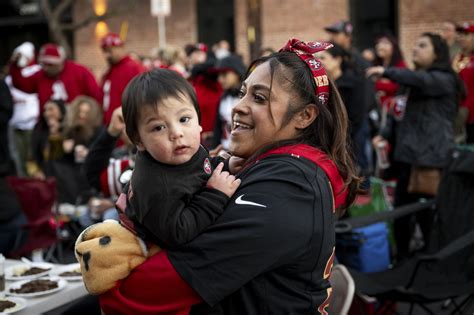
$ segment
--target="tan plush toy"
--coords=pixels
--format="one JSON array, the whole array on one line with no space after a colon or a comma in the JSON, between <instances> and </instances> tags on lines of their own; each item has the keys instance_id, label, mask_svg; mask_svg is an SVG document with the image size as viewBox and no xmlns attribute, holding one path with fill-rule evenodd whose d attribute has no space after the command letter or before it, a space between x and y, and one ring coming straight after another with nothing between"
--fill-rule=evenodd
<instances>
[{"instance_id":1,"label":"tan plush toy","mask_svg":"<svg viewBox=\"0 0 474 315\"><path fill-rule=\"evenodd\" d=\"M138 237L115 220L107 220L103 222L95 224L87 228L81 233L76 241L75 248L75 252L76 258L80 263L82 275L85 285L90 294L96 295L106 292L115 286L117 281L126 278L132 269L144 262L147 258L157 253L160 249L154 245L148 249L144 242Z\"/></svg>"}]
</instances>

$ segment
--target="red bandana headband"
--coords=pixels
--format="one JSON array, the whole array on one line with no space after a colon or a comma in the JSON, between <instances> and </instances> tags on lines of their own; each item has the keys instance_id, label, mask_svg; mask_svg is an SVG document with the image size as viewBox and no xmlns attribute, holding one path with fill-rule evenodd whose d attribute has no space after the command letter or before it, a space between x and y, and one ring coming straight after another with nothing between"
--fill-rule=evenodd
<instances>
[{"instance_id":1,"label":"red bandana headband","mask_svg":"<svg viewBox=\"0 0 474 315\"><path fill-rule=\"evenodd\" d=\"M316 94L319 100L323 105L327 105L329 98L329 82L326 71L323 66L320 60L314 57L313 54L327 49L333 47L332 43L322 42L310 42L306 43L297 39L291 39L279 52L286 51L295 53L298 57L306 63L311 71L315 80L316 86Z\"/></svg>"}]
</instances>

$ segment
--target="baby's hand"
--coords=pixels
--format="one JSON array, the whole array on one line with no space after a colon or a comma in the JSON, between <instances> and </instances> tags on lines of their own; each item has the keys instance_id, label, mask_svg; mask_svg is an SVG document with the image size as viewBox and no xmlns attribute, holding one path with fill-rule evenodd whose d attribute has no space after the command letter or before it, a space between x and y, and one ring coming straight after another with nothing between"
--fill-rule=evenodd
<instances>
[{"instance_id":1,"label":"baby's hand","mask_svg":"<svg viewBox=\"0 0 474 315\"><path fill-rule=\"evenodd\" d=\"M231 197L234 193L240 184L242 180L236 179L234 175L232 175L225 171L223 173L222 171L224 164L221 162L216 168L207 183L207 186L221 191L229 197Z\"/></svg>"}]
</instances>

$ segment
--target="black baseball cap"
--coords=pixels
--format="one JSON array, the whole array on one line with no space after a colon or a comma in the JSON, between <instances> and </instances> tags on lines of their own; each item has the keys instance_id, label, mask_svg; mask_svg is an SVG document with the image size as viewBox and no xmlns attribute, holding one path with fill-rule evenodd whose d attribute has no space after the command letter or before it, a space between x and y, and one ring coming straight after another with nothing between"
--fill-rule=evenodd
<instances>
[{"instance_id":1,"label":"black baseball cap","mask_svg":"<svg viewBox=\"0 0 474 315\"><path fill-rule=\"evenodd\" d=\"M352 24L348 21L339 21L329 26L324 27L324 31L325 30L330 33L339 33L343 32L348 35L351 35L353 31L353 27Z\"/></svg>"},{"instance_id":2,"label":"black baseball cap","mask_svg":"<svg viewBox=\"0 0 474 315\"><path fill-rule=\"evenodd\" d=\"M246 72L246 68L240 56L232 54L222 59L218 60L215 66L209 70L212 72L220 73L218 72L232 71L239 75L242 79Z\"/></svg>"}]
</instances>

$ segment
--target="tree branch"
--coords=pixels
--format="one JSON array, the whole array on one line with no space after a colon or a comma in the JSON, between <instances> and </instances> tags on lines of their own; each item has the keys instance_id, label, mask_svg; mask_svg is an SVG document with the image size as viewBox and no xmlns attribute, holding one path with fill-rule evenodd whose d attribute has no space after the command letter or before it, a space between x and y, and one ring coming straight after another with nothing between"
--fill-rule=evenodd
<instances>
[{"instance_id":1,"label":"tree branch","mask_svg":"<svg viewBox=\"0 0 474 315\"><path fill-rule=\"evenodd\" d=\"M66 9L72 5L73 0L61 0L60 2L54 10L52 14L54 15L54 18L59 19L62 14Z\"/></svg>"},{"instance_id":2,"label":"tree branch","mask_svg":"<svg viewBox=\"0 0 474 315\"><path fill-rule=\"evenodd\" d=\"M52 16L51 6L50 5L49 0L41 0L40 5L41 3L42 10L47 20L48 20L53 17Z\"/></svg>"},{"instance_id":3,"label":"tree branch","mask_svg":"<svg viewBox=\"0 0 474 315\"><path fill-rule=\"evenodd\" d=\"M86 26L91 23L97 21L103 20L108 14L107 14L103 16L96 16L95 14L91 14L85 18L80 21L75 23L61 24L61 28L64 30L69 30L73 31Z\"/></svg>"},{"instance_id":4,"label":"tree branch","mask_svg":"<svg viewBox=\"0 0 474 315\"><path fill-rule=\"evenodd\" d=\"M102 16L97 16L93 13L86 17L80 21L75 23L61 24L61 26L62 30L75 31L80 28L84 27L93 22L105 20L113 17L118 15L120 14L115 13L115 14L111 12L112 13L107 13Z\"/></svg>"}]
</instances>

